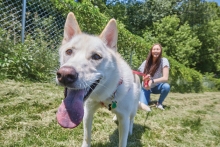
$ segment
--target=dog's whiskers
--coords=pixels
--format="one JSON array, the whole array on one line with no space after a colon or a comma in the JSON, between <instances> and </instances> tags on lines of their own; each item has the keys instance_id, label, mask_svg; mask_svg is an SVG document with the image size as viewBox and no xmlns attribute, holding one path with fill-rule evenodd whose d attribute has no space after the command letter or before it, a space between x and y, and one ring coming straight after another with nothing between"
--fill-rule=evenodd
<instances>
[{"instance_id":1,"label":"dog's whiskers","mask_svg":"<svg viewBox=\"0 0 220 147\"><path fill-rule=\"evenodd\" d=\"M91 83L90 81L91 84L88 83L90 82L86 83L88 82L84 82L86 87L88 88L85 90L89 91L89 89L92 89L93 93L97 95L98 95L94 90L93 92L94 88L93 89L90 85L94 84L94 83L98 85L99 85L101 84L97 82Z\"/></svg>"}]
</instances>

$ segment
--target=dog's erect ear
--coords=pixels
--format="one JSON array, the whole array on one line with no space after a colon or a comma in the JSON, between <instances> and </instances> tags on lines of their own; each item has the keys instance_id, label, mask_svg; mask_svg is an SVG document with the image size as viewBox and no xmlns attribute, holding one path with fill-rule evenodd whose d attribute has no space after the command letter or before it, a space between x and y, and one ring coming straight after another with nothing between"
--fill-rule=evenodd
<instances>
[{"instance_id":1,"label":"dog's erect ear","mask_svg":"<svg viewBox=\"0 0 220 147\"><path fill-rule=\"evenodd\" d=\"M64 37L62 43L63 44L68 43L66 42L70 41L71 38L76 35L81 33L81 31L79 27L78 23L73 13L71 12L70 12L67 17L64 28Z\"/></svg>"},{"instance_id":2,"label":"dog's erect ear","mask_svg":"<svg viewBox=\"0 0 220 147\"><path fill-rule=\"evenodd\" d=\"M116 21L115 19L111 19L108 23L105 28L100 35L100 37L106 44L106 45L112 49L115 49L113 50L117 51L117 47L118 33Z\"/></svg>"}]
</instances>

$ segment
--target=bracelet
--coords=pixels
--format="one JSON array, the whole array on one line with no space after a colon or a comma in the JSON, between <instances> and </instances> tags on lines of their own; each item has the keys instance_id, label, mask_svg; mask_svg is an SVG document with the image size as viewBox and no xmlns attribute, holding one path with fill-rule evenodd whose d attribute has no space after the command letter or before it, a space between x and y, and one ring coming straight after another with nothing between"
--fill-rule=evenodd
<instances>
[{"instance_id":1,"label":"bracelet","mask_svg":"<svg viewBox=\"0 0 220 147\"><path fill-rule=\"evenodd\" d=\"M154 83L154 79L152 78L151 77L152 83Z\"/></svg>"}]
</instances>

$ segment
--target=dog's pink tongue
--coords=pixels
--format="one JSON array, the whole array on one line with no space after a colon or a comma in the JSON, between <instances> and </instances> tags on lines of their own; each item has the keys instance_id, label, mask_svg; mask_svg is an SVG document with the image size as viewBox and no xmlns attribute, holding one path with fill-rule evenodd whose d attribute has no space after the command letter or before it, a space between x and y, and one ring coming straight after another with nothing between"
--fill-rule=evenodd
<instances>
[{"instance_id":1,"label":"dog's pink tongue","mask_svg":"<svg viewBox=\"0 0 220 147\"><path fill-rule=\"evenodd\" d=\"M63 127L66 128L73 128L79 125L83 118L84 113L83 104L83 99L85 94L85 90L74 90L68 89L67 92L67 96L63 101L59 107L56 115L58 123Z\"/></svg>"}]
</instances>

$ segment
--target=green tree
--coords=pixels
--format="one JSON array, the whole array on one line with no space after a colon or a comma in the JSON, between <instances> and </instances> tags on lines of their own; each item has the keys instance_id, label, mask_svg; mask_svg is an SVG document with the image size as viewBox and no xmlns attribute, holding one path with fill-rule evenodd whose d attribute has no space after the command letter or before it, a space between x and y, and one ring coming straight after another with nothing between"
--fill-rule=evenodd
<instances>
[{"instance_id":1,"label":"green tree","mask_svg":"<svg viewBox=\"0 0 220 147\"><path fill-rule=\"evenodd\" d=\"M186 22L188 22L191 27L193 27L204 24L212 20L215 20L220 18L220 9L217 4L218 3L212 2L208 2L204 0L184 0L180 7L178 9L179 13L178 14L180 15L178 15L181 21L181 24L183 24Z\"/></svg>"},{"instance_id":2,"label":"green tree","mask_svg":"<svg viewBox=\"0 0 220 147\"><path fill-rule=\"evenodd\" d=\"M220 12L220 7L214 2L207 2L203 0L192 0L190 1L184 1L179 10L181 12L179 16L180 20L181 20L181 24L188 22L190 26L193 31L198 37L198 38L202 44L201 46L202 47L197 50L196 55L199 57L196 60L195 69L204 73L208 72L212 72L219 75L220 74L219 69L219 60L215 60L219 58L219 36L220 32L219 28Z\"/></svg>"},{"instance_id":3,"label":"green tree","mask_svg":"<svg viewBox=\"0 0 220 147\"><path fill-rule=\"evenodd\" d=\"M187 23L184 23L186 24L180 26L180 19L175 16L170 16L163 18L160 23L160 21L153 23L153 29L147 29L146 34L145 32L144 36L146 40L151 40L151 42L157 42L161 43L164 49L164 52L169 56L176 60L182 64L188 67L194 68L196 64L196 60L198 59L198 52L197 52L201 45L201 44L196 35L191 30L191 29Z\"/></svg>"},{"instance_id":4,"label":"green tree","mask_svg":"<svg viewBox=\"0 0 220 147\"><path fill-rule=\"evenodd\" d=\"M195 26L199 24L202 24L208 21L209 18L207 17L208 7L207 2L206 4L205 0L183 0L183 2L181 6L180 5L179 10L180 14L179 17L181 21L181 24L185 24L183 23L188 22L191 27Z\"/></svg>"},{"instance_id":5,"label":"green tree","mask_svg":"<svg viewBox=\"0 0 220 147\"><path fill-rule=\"evenodd\" d=\"M118 0L113 0L115 1L107 2L107 4L106 4L109 11L108 12L108 16L109 16L116 19L121 21L124 22L126 21L127 15L127 10L126 6L127 7L125 3L122 3Z\"/></svg>"},{"instance_id":6,"label":"green tree","mask_svg":"<svg viewBox=\"0 0 220 147\"><path fill-rule=\"evenodd\" d=\"M113 8L114 16L115 17L116 17L125 24L125 28L127 29L134 34L141 36L146 28L146 26L150 28L153 24L153 22L160 20L165 17L171 15L176 14L178 13L177 8L180 3L178 0L149 0L141 2L140 1L130 0L126 3L120 3L120 1L115 0L118 2L116 3L112 3L111 7L108 6L109 10Z\"/></svg>"},{"instance_id":7,"label":"green tree","mask_svg":"<svg viewBox=\"0 0 220 147\"><path fill-rule=\"evenodd\" d=\"M199 58L196 65L196 69L201 71L202 73L209 72L209 73L212 72L219 75L220 73L220 32L220 20L213 20L215 21L211 21L205 25L204 24L201 28L200 26L197 31L198 37L201 41L202 42L202 46L200 50L199 51Z\"/></svg>"}]
</instances>

